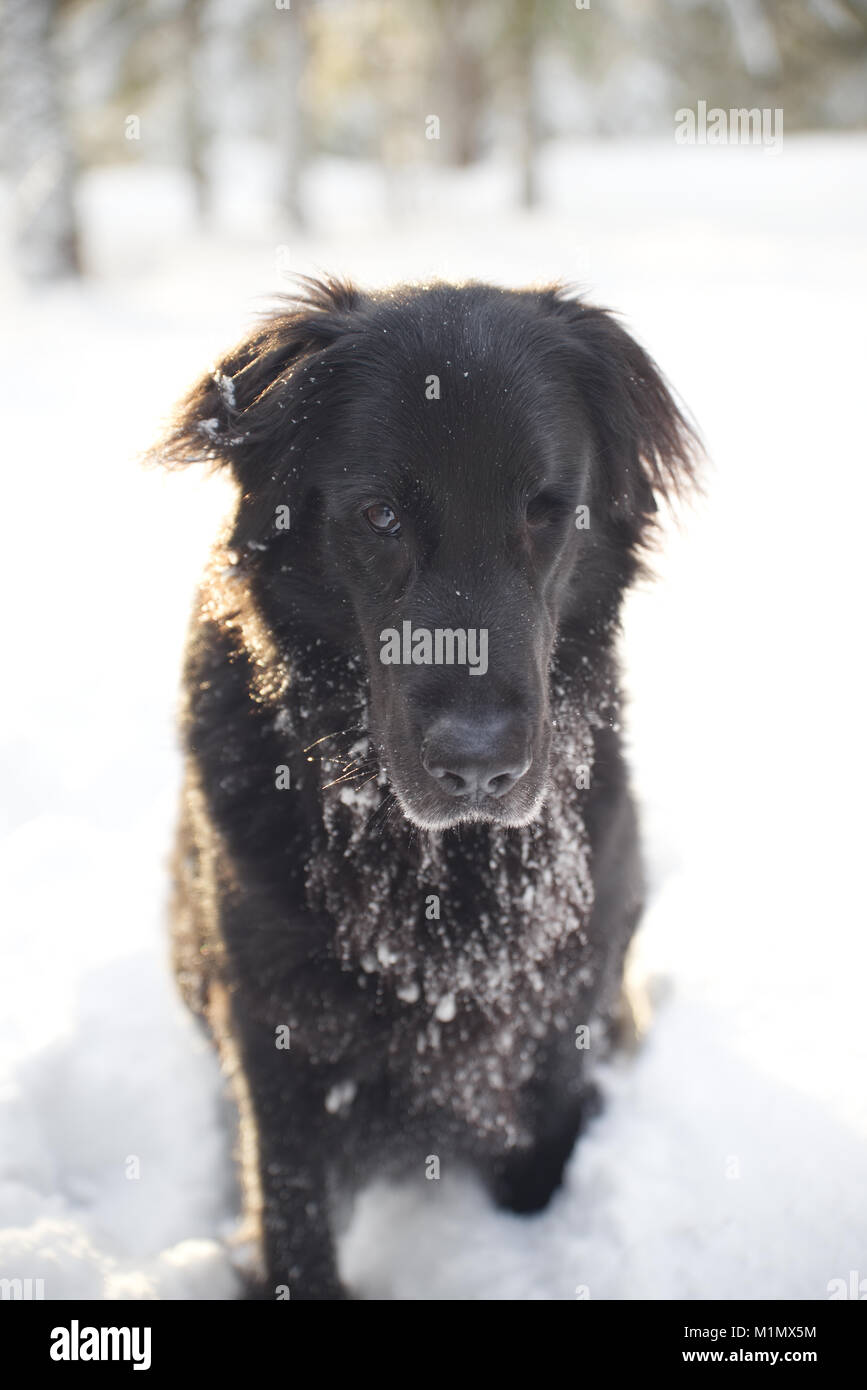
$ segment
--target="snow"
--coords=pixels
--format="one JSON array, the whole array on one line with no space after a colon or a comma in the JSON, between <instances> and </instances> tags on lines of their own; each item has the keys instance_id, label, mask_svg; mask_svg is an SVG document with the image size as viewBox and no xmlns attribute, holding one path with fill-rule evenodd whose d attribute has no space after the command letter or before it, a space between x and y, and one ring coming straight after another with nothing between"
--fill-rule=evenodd
<instances>
[{"instance_id":1,"label":"snow","mask_svg":"<svg viewBox=\"0 0 867 1390\"><path fill-rule=\"evenodd\" d=\"M325 1103L325 1109L331 1114L346 1114L350 1109L355 1097L357 1088L355 1082L348 1080L337 1084L330 1089L326 1096Z\"/></svg>"},{"instance_id":2,"label":"snow","mask_svg":"<svg viewBox=\"0 0 867 1390\"><path fill-rule=\"evenodd\" d=\"M291 238L292 269L349 272L365 284L445 273L522 284L562 275L623 312L695 412L714 460L705 498L670 535L657 582L632 598L627 623L629 730L653 878L635 966L652 1004L641 1047L606 1068L607 1107L575 1151L564 1187L549 1210L533 1220L496 1212L472 1180L443 1166L440 1179L365 1193L340 1247L344 1275L361 1296L413 1298L822 1298L853 1270L867 1275L867 1048L861 1000L867 955L863 916L863 620L863 381L867 139L787 137L782 152L635 142L553 147L544 157L549 203L538 215L509 212L507 172L493 164L472 178L406 179L404 224L376 215L376 179L324 160L309 183L319 235ZM0 982L0 1278L43 1278L46 1297L231 1298L237 1289L231 1124L212 1051L175 996L166 945L167 864L179 775L173 721L182 636L192 588L227 499L221 480L144 471L135 462L172 402L285 282L287 229L267 223L262 197L239 200L229 230L204 242L193 235L174 176L103 170L85 186L86 247L100 279L28 297L11 284L0 339L4 408L5 563L2 866L5 967Z\"/></svg>"}]
</instances>

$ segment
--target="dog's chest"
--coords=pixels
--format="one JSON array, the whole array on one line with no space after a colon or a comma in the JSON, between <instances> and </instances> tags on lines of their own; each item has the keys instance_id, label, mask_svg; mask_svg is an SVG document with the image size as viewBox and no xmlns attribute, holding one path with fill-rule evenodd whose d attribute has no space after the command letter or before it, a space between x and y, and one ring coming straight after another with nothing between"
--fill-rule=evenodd
<instances>
[{"instance_id":1,"label":"dog's chest","mask_svg":"<svg viewBox=\"0 0 867 1390\"><path fill-rule=\"evenodd\" d=\"M530 1143L537 1128L544 1084L552 1080L551 1069L555 1061L559 1071L586 1005L591 1006L594 973L589 966L577 967L580 945L577 940L529 977L516 978L509 1008L485 1012L470 998L459 999L452 1014L452 996L447 996L448 1010L418 1007L394 1033L387 1066L393 1090L408 1115L453 1117L461 1128L489 1142L493 1135L504 1150ZM580 1083L582 1057L573 1049L575 1082Z\"/></svg>"},{"instance_id":2,"label":"dog's chest","mask_svg":"<svg viewBox=\"0 0 867 1390\"><path fill-rule=\"evenodd\" d=\"M451 841L436 836L418 841L413 861L397 859L387 846L377 855L362 843L363 823L354 806L337 806L331 815L329 853L312 858L308 884L310 902L329 913L336 925L334 950L342 970L389 1025L379 1036L382 1056L368 1059L387 1071L390 1092L402 1113L450 1115L476 1136L496 1135L506 1148L530 1142L539 1090L537 1079L549 1072L552 1049L563 1055L594 1004L597 969L588 929L593 903L589 840L572 783L553 789L545 815L538 823L505 833L489 826ZM583 1059L575 1052L576 1077Z\"/></svg>"}]
</instances>

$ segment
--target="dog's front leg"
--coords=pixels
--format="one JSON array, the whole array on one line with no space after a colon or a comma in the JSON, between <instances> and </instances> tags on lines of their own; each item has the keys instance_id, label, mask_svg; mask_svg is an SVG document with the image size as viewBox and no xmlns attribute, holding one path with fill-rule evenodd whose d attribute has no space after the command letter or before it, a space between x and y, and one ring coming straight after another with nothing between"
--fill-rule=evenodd
<instances>
[{"instance_id":1,"label":"dog's front leg","mask_svg":"<svg viewBox=\"0 0 867 1390\"><path fill-rule=\"evenodd\" d=\"M321 1140L314 1127L305 1130L305 1120L291 1110L286 1121L297 1131L287 1144L285 1133L277 1133L267 1124L259 1130L259 1176L261 1196L261 1226L266 1296L307 1300L337 1300L347 1297L337 1270L327 1179L325 1174L311 1163L305 1150L319 1147Z\"/></svg>"},{"instance_id":2,"label":"dog's front leg","mask_svg":"<svg viewBox=\"0 0 867 1390\"><path fill-rule=\"evenodd\" d=\"M255 1039L248 1024L240 1043L241 1066L237 1069L246 1214L260 1234L265 1278L254 1294L262 1298L316 1300L342 1299L347 1296L337 1272L329 1187L328 1157L333 1152L335 1119L326 1108L328 1080L299 1049L280 1050L266 1032L264 1037L257 1029Z\"/></svg>"}]
</instances>

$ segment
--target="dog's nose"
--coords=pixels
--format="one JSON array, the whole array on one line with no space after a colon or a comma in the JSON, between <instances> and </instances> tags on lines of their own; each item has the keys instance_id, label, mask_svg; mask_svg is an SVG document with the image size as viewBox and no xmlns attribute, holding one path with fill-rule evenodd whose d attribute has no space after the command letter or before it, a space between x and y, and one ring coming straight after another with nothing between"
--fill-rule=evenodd
<instances>
[{"instance_id":1,"label":"dog's nose","mask_svg":"<svg viewBox=\"0 0 867 1390\"><path fill-rule=\"evenodd\" d=\"M521 720L507 715L470 719L453 716L442 716L431 728L423 742L421 759L424 767L447 795L479 800L486 796L501 797L526 773L531 764L526 726Z\"/></svg>"}]
</instances>

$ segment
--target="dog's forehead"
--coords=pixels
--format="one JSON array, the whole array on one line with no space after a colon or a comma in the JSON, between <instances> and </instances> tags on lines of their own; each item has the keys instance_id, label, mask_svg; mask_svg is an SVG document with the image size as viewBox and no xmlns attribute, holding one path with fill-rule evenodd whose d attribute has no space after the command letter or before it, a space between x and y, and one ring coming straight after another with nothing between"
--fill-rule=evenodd
<instances>
[{"instance_id":1,"label":"dog's forehead","mask_svg":"<svg viewBox=\"0 0 867 1390\"><path fill-rule=\"evenodd\" d=\"M362 321L363 355L371 369L411 394L423 387L424 399L473 407L478 398L480 384L490 394L523 396L542 383L533 368L547 329L543 317L517 295L466 288L444 287L401 300L374 302Z\"/></svg>"},{"instance_id":2,"label":"dog's forehead","mask_svg":"<svg viewBox=\"0 0 867 1390\"><path fill-rule=\"evenodd\" d=\"M557 434L557 420L564 421L571 405L562 381L555 381L541 360L542 329L525 310L508 301L481 302L468 291L452 290L451 294L431 294L403 304L386 303L370 314L346 356L344 383L347 390L346 435L350 456L398 482L408 480L448 481L449 487L518 484L557 470L565 441Z\"/></svg>"}]
</instances>

